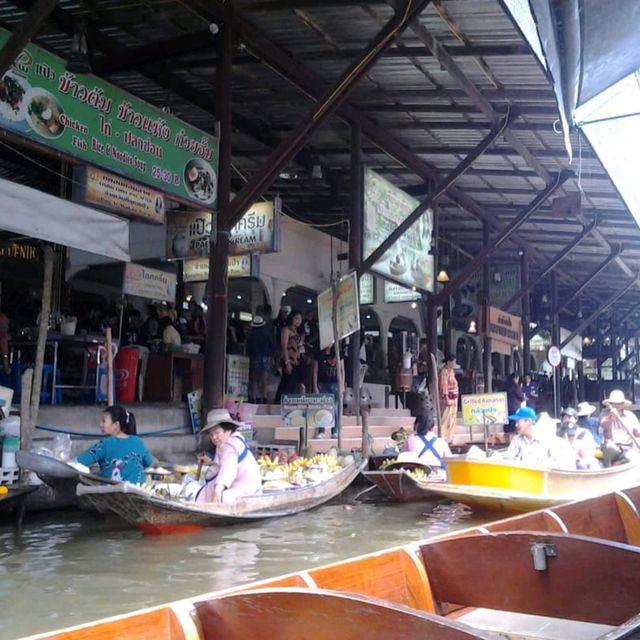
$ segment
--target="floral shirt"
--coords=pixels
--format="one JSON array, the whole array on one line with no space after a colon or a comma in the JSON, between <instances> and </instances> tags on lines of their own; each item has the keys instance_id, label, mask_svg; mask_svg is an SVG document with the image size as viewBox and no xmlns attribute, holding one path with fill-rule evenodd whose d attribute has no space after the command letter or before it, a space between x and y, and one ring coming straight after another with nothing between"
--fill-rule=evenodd
<instances>
[{"instance_id":1,"label":"floral shirt","mask_svg":"<svg viewBox=\"0 0 640 640\"><path fill-rule=\"evenodd\" d=\"M153 458L141 439L136 436L127 436L126 438L112 437L103 438L89 449L76 457L79 463L89 466L97 463L100 467L100 475L111 480L122 481L127 481L134 484L142 484L145 480L144 468L153 465Z\"/></svg>"}]
</instances>

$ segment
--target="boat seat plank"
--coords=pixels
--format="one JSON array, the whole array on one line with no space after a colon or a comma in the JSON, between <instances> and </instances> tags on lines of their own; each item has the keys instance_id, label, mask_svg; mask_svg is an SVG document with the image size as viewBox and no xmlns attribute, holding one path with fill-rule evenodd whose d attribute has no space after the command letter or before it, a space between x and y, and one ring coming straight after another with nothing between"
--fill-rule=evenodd
<instances>
[{"instance_id":1,"label":"boat seat plank","mask_svg":"<svg viewBox=\"0 0 640 640\"><path fill-rule=\"evenodd\" d=\"M631 501L640 513L640 483L636 486L624 489L621 492L628 496Z\"/></svg>"},{"instance_id":2,"label":"boat seat plank","mask_svg":"<svg viewBox=\"0 0 640 640\"><path fill-rule=\"evenodd\" d=\"M627 541L626 531L619 511L617 502L613 494L607 494L591 499L588 510L579 502L565 504L552 508L565 524L569 533L579 535L585 535L623 543Z\"/></svg>"},{"instance_id":3,"label":"boat seat plank","mask_svg":"<svg viewBox=\"0 0 640 640\"><path fill-rule=\"evenodd\" d=\"M600 636L597 640L637 640L640 636L640 614L637 614L621 625Z\"/></svg>"},{"instance_id":4,"label":"boat seat plank","mask_svg":"<svg viewBox=\"0 0 640 640\"><path fill-rule=\"evenodd\" d=\"M444 540L421 545L421 552L434 597L438 606L447 603L468 607L476 607L563 618L609 625L620 625L637 612L640 587L640 549L619 543L566 534L516 532ZM558 556L547 558L547 570L535 571L530 550L530 543L554 544Z\"/></svg>"},{"instance_id":5,"label":"boat seat plank","mask_svg":"<svg viewBox=\"0 0 640 640\"><path fill-rule=\"evenodd\" d=\"M203 640L245 640L249 638L272 638L280 640L324 640L331 638L342 640L388 640L392 638L419 638L425 640L498 640L499 636L487 631L476 630L454 621L450 621L431 614L392 604L373 598L322 590L316 592L296 589L283 589L247 592L214 599L196 604L203 631Z\"/></svg>"},{"instance_id":6,"label":"boat seat plank","mask_svg":"<svg viewBox=\"0 0 640 640\"><path fill-rule=\"evenodd\" d=\"M623 524L626 536L626 542L636 546L640 546L640 516L634 504L628 496L621 492L616 492L614 495Z\"/></svg>"},{"instance_id":7,"label":"boat seat plank","mask_svg":"<svg viewBox=\"0 0 640 640\"><path fill-rule=\"evenodd\" d=\"M434 612L434 604L428 580L416 548L413 552L403 549L394 549L383 553L365 556L349 563L349 571L345 571L344 563L338 563L324 567L310 570L309 574L319 588L364 595L379 598L420 610Z\"/></svg>"}]
</instances>

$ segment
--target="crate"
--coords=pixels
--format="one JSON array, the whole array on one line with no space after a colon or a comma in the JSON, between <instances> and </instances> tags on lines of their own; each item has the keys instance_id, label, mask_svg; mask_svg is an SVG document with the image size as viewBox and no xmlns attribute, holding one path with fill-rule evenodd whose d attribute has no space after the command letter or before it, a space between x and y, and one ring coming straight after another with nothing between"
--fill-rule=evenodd
<instances>
[{"instance_id":1,"label":"crate","mask_svg":"<svg viewBox=\"0 0 640 640\"><path fill-rule=\"evenodd\" d=\"M0 468L0 485L10 485L15 483L18 481L20 470L16 468L17 469L10 469Z\"/></svg>"},{"instance_id":2,"label":"crate","mask_svg":"<svg viewBox=\"0 0 640 640\"><path fill-rule=\"evenodd\" d=\"M297 448L294 446L274 444L267 445L254 443L252 447L256 456L266 455L273 458L281 453L288 455L297 453Z\"/></svg>"}]
</instances>

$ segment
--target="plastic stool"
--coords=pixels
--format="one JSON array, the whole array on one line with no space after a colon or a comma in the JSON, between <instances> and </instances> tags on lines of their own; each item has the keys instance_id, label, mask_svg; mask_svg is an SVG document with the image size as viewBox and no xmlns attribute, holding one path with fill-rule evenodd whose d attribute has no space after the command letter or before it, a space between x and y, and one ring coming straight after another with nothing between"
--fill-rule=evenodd
<instances>
[{"instance_id":1,"label":"plastic stool","mask_svg":"<svg viewBox=\"0 0 640 640\"><path fill-rule=\"evenodd\" d=\"M62 392L60 389L56 389L55 397L52 399L51 392L52 377L53 369L53 365L49 364L44 364L41 384L40 401L41 403L60 404L62 403ZM61 380L60 372L59 368L56 372L56 385L60 384Z\"/></svg>"}]
</instances>

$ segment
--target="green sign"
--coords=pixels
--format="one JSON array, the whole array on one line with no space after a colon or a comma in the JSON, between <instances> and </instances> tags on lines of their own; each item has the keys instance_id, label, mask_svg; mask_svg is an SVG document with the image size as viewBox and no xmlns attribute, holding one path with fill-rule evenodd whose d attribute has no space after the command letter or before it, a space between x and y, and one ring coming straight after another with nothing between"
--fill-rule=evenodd
<instances>
[{"instance_id":1,"label":"green sign","mask_svg":"<svg viewBox=\"0 0 640 640\"><path fill-rule=\"evenodd\" d=\"M208 208L213 206L217 197L218 140L95 76L87 74L77 75L66 71L64 60L30 43L19 55L12 68L0 81L0 126L21 136L76 158L81 162L94 164L131 178L160 190L198 203ZM0 28L0 47L4 46L10 35L9 31Z\"/></svg>"}]
</instances>

